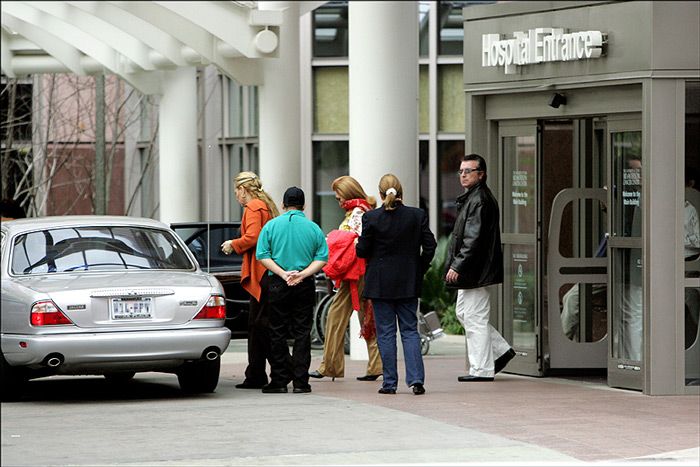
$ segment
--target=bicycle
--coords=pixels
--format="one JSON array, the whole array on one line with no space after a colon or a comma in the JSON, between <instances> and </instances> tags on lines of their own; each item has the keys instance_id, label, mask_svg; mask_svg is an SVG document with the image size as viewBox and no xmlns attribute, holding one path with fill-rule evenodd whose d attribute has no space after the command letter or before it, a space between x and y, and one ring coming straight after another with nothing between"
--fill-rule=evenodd
<instances>
[{"instance_id":1,"label":"bicycle","mask_svg":"<svg viewBox=\"0 0 700 467\"><path fill-rule=\"evenodd\" d=\"M312 340L312 348L318 349L322 349L325 341L325 327L328 314L332 301L336 291L333 286L333 283L322 273L315 275L316 283L316 303L314 311L311 334ZM418 329L421 341L421 354L424 356L428 354L430 347L430 342L445 335L440 325L439 319L436 312L432 311L425 314L421 313L420 305L416 311L418 320ZM344 354L350 355L350 331L348 326L345 333Z\"/></svg>"}]
</instances>

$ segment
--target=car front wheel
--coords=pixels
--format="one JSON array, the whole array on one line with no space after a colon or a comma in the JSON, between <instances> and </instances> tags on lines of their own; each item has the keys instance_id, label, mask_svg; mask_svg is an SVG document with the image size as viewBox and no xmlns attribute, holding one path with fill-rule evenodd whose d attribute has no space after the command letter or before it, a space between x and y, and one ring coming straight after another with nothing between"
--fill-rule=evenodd
<instances>
[{"instance_id":1,"label":"car front wheel","mask_svg":"<svg viewBox=\"0 0 700 467\"><path fill-rule=\"evenodd\" d=\"M220 356L213 360L200 360L184 364L177 374L180 387L183 392L191 394L202 393L209 393L214 392L218 384L220 369Z\"/></svg>"}]
</instances>

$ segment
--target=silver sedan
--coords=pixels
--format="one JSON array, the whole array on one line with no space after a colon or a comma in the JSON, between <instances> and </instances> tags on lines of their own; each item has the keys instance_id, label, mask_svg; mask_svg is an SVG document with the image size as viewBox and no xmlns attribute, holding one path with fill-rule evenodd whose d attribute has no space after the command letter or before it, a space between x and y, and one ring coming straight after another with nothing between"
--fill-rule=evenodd
<instances>
[{"instance_id":1,"label":"silver sedan","mask_svg":"<svg viewBox=\"0 0 700 467\"><path fill-rule=\"evenodd\" d=\"M224 325L226 307L223 287L215 277L202 271L183 241L165 224L148 219L110 216L68 216L16 220L2 223L1 236L1 380L3 400L17 398L28 379L53 375L102 375L116 382L130 380L136 372L154 371L176 373L183 391L192 393L213 392L218 384L221 354L230 344L230 331Z\"/></svg>"}]
</instances>

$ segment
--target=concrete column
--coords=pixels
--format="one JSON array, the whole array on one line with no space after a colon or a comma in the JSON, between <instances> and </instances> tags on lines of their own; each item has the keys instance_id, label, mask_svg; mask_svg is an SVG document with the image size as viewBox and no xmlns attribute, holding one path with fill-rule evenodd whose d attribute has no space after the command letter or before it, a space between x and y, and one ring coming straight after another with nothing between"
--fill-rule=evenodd
<instances>
[{"instance_id":1,"label":"concrete column","mask_svg":"<svg viewBox=\"0 0 700 467\"><path fill-rule=\"evenodd\" d=\"M377 186L382 175L389 172L395 174L401 181L404 192L404 203L417 207L418 200L418 2L380 1L358 1L349 3L349 136L349 163L350 175L356 178L369 194L378 196Z\"/></svg>"},{"instance_id":2,"label":"concrete column","mask_svg":"<svg viewBox=\"0 0 700 467\"><path fill-rule=\"evenodd\" d=\"M193 66L163 72L162 93L159 110L159 219L167 223L199 220L199 170L197 146L197 115L196 70Z\"/></svg>"},{"instance_id":3,"label":"concrete column","mask_svg":"<svg viewBox=\"0 0 700 467\"><path fill-rule=\"evenodd\" d=\"M259 88L259 152L260 176L266 190L277 204L281 205L283 192L290 186L301 186L301 174L300 100L299 49L299 3L290 1L258 2L259 9L284 9L283 23L280 27L279 38L279 58L262 58L263 83ZM306 195L307 206L311 203L312 193L307 190Z\"/></svg>"},{"instance_id":4,"label":"concrete column","mask_svg":"<svg viewBox=\"0 0 700 467\"><path fill-rule=\"evenodd\" d=\"M377 197L379 203L378 183L382 175L393 172L402 183L404 204L418 206L418 99L418 3L393 1L349 1L349 174L357 179L369 194ZM359 321L354 316L351 321L351 359L368 359L365 343L357 337L359 332Z\"/></svg>"}]
</instances>

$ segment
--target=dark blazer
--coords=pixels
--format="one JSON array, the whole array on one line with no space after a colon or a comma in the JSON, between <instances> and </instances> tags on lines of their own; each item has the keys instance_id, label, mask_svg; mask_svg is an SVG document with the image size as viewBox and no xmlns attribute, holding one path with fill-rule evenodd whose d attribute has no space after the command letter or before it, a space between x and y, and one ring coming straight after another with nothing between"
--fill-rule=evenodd
<instances>
[{"instance_id":1,"label":"dark blazer","mask_svg":"<svg viewBox=\"0 0 700 467\"><path fill-rule=\"evenodd\" d=\"M485 183L480 183L456 198L458 214L448 247L448 257L446 263L446 271L451 268L459 274L459 279L457 283L448 283L447 286L452 288L469 289L482 287L503 282L503 258L499 222L500 215L497 201Z\"/></svg>"},{"instance_id":2,"label":"dark blazer","mask_svg":"<svg viewBox=\"0 0 700 467\"><path fill-rule=\"evenodd\" d=\"M435 237L430 230L426 213L421 209L400 205L394 210L388 211L381 207L364 214L362 220L362 233L356 246L357 256L367 259L363 296L367 298L388 300L420 297L423 278L435 253L436 245Z\"/></svg>"}]
</instances>

